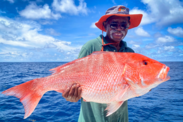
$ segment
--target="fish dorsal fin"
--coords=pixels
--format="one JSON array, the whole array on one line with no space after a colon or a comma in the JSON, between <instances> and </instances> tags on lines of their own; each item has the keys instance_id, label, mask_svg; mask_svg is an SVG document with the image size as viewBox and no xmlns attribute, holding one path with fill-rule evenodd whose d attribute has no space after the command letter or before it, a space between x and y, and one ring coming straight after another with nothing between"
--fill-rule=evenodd
<instances>
[{"instance_id":1,"label":"fish dorsal fin","mask_svg":"<svg viewBox=\"0 0 183 122\"><path fill-rule=\"evenodd\" d=\"M52 72L52 74L55 74L60 72L60 70L61 72L63 68L69 66L69 65L74 63L78 61L79 60L81 59L77 59L75 60L70 62L59 66L55 68L48 70Z\"/></svg>"},{"instance_id":2,"label":"fish dorsal fin","mask_svg":"<svg viewBox=\"0 0 183 122\"><path fill-rule=\"evenodd\" d=\"M69 66L69 65L74 63L78 61L83 59L84 58L86 58L84 57L79 59L77 59L75 60L65 64L59 66L55 68L48 70L52 72L52 74L55 74L60 72L60 70L61 72L63 68ZM96 51L91 54L92 55L99 55L97 54L108 53L106 52L100 51Z\"/></svg>"},{"instance_id":3,"label":"fish dorsal fin","mask_svg":"<svg viewBox=\"0 0 183 122\"><path fill-rule=\"evenodd\" d=\"M55 68L48 70L52 72L52 74L55 74L61 71L62 68L70 64L69 62L69 64L68 63L61 65Z\"/></svg>"},{"instance_id":4,"label":"fish dorsal fin","mask_svg":"<svg viewBox=\"0 0 183 122\"><path fill-rule=\"evenodd\" d=\"M91 54L91 55L95 55L109 53L106 51L96 51Z\"/></svg>"},{"instance_id":5,"label":"fish dorsal fin","mask_svg":"<svg viewBox=\"0 0 183 122\"><path fill-rule=\"evenodd\" d=\"M87 57L82 57L84 58L77 59L68 63L62 65L55 68L48 70L52 72L52 74L55 74L61 72L64 68L65 67L69 66L69 65L79 61L82 60L84 60L82 59ZM92 55L96 55L105 53L109 53L105 51L104 52L102 51L96 51L91 54Z\"/></svg>"}]
</instances>

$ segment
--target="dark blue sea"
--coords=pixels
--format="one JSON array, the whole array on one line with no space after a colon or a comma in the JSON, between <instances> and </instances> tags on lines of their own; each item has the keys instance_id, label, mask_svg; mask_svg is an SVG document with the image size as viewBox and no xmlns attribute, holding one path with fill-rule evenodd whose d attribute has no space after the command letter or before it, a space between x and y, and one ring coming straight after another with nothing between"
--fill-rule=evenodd
<instances>
[{"instance_id":1,"label":"dark blue sea","mask_svg":"<svg viewBox=\"0 0 183 122\"><path fill-rule=\"evenodd\" d=\"M161 84L148 93L142 96L128 100L129 122L183 122L183 62L162 62L170 67L169 76L172 78L166 82ZM18 98L10 96L6 96L2 94L0 94L0 122L77 122L79 114L80 106L80 101L76 103L67 102L61 95L59 92L51 91L44 94L38 105L32 114L27 119L23 119L24 115L24 109L22 104L20 103ZM38 63L0 63L0 93L9 88L20 84L35 78L44 77L50 75L51 73L49 69L59 66L65 63Z\"/></svg>"}]
</instances>

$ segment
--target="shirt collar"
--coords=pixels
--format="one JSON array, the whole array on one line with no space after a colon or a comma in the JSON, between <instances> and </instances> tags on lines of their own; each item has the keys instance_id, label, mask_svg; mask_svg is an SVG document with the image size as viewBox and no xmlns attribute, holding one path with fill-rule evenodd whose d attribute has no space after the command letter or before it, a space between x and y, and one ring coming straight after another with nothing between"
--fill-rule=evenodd
<instances>
[{"instance_id":1,"label":"shirt collar","mask_svg":"<svg viewBox=\"0 0 183 122\"><path fill-rule=\"evenodd\" d=\"M120 50L125 48L126 46L127 48L127 45L125 41L121 40L120 45L121 49L120 47ZM108 43L106 39L105 39L103 35L102 34L99 36L102 41L102 36L103 36L104 44L107 44ZM107 45L110 46L115 47L112 45Z\"/></svg>"}]
</instances>

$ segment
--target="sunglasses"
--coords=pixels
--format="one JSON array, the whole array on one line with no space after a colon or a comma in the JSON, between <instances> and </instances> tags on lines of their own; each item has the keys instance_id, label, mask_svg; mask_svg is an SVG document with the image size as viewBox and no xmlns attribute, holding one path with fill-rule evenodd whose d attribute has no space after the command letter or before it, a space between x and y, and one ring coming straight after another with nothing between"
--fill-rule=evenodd
<instances>
[{"instance_id":1,"label":"sunglasses","mask_svg":"<svg viewBox=\"0 0 183 122\"><path fill-rule=\"evenodd\" d=\"M123 29L128 29L130 25L128 23L124 22L122 23L120 23L120 28ZM115 29L117 29L119 24L117 23L111 23L110 26L110 28Z\"/></svg>"}]
</instances>

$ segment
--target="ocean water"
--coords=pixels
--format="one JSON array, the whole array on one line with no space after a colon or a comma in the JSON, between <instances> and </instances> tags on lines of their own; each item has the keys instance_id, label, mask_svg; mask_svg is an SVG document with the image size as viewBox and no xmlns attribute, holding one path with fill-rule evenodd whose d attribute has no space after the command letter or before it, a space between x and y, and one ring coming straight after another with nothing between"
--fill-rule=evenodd
<instances>
[{"instance_id":1,"label":"ocean water","mask_svg":"<svg viewBox=\"0 0 183 122\"><path fill-rule=\"evenodd\" d=\"M128 100L129 122L183 122L183 62L162 62L170 67L169 75L171 78L170 80L161 84L155 88L145 95ZM18 98L11 96L7 96L0 94L0 122L61 122L77 122L79 114L80 106L80 101L76 103L67 102L61 95L60 93L53 91L49 91L43 96L38 105L32 114L27 119L23 119L24 115L24 109ZM44 77L50 75L51 73L49 69L59 66L65 63L30 63L0 63L0 93L9 88L20 84L35 78Z\"/></svg>"}]
</instances>

